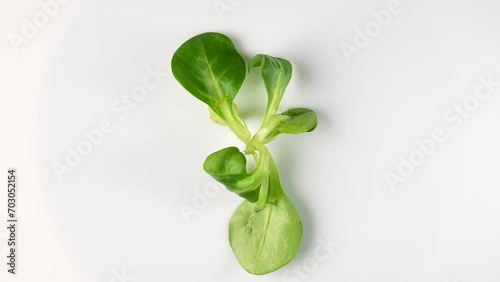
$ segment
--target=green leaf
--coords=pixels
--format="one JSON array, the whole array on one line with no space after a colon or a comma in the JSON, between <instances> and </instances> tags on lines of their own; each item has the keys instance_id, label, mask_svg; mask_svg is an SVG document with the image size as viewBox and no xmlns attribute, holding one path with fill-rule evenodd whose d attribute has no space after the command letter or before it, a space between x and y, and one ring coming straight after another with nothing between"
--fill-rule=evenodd
<instances>
[{"instance_id":1,"label":"green leaf","mask_svg":"<svg viewBox=\"0 0 500 282\"><path fill-rule=\"evenodd\" d=\"M278 269L285 265L292 260L299 248L303 232L302 224L298 213L292 202L282 192L275 202L265 204L261 209L257 208L256 204L246 201L241 204L234 213L229 224L229 240L234 253L237 259L244 269L250 273L258 275L269 273Z\"/></svg>"},{"instance_id":2,"label":"green leaf","mask_svg":"<svg viewBox=\"0 0 500 282\"><path fill-rule=\"evenodd\" d=\"M260 130L255 137L255 142L259 143L267 143L275 139L280 134L299 134L313 131L317 126L317 117L314 111L306 108L293 108L273 117L267 125Z\"/></svg>"},{"instance_id":3,"label":"green leaf","mask_svg":"<svg viewBox=\"0 0 500 282\"><path fill-rule=\"evenodd\" d=\"M259 199L260 189L261 191L260 187L259 187L254 190L247 192L242 193L238 193L239 196L243 198L247 201L254 203L258 201Z\"/></svg>"},{"instance_id":4,"label":"green leaf","mask_svg":"<svg viewBox=\"0 0 500 282\"><path fill-rule=\"evenodd\" d=\"M224 149L220 150L209 155L206 159L203 166L205 171L209 174L224 177L233 178L239 175L246 175L246 163L247 161L245 155L239 151L239 149L235 147L229 147Z\"/></svg>"},{"instance_id":5,"label":"green leaf","mask_svg":"<svg viewBox=\"0 0 500 282\"><path fill-rule=\"evenodd\" d=\"M256 67L261 67L261 73L268 96L268 103L264 123L266 123L270 118L276 114L283 95L292 75L292 66L290 62L284 59L274 57L262 54L258 54L252 59L249 65L249 71Z\"/></svg>"},{"instance_id":6,"label":"green leaf","mask_svg":"<svg viewBox=\"0 0 500 282\"><path fill-rule=\"evenodd\" d=\"M240 88L246 76L246 69L244 60L238 52L230 39L225 35L218 33L203 33L188 40L177 49L172 58L171 65L172 71L174 76L181 85L189 92L197 98L207 104L214 112L223 117L220 109L223 102L231 104Z\"/></svg>"},{"instance_id":7,"label":"green leaf","mask_svg":"<svg viewBox=\"0 0 500 282\"><path fill-rule=\"evenodd\" d=\"M291 134L298 134L313 131L317 126L317 117L314 111L306 108L292 108L278 115L287 117L281 120L277 128L280 133Z\"/></svg>"},{"instance_id":8,"label":"green leaf","mask_svg":"<svg viewBox=\"0 0 500 282\"><path fill-rule=\"evenodd\" d=\"M236 193L242 197L252 202L258 201L259 192L259 188L265 175L262 171L267 171L269 159L265 154L261 156L255 170L250 173L246 172L246 165L247 161L245 155L239 151L239 149L235 147L229 147L213 153L206 158L203 166L204 170L220 183L226 186L229 191Z\"/></svg>"}]
</instances>

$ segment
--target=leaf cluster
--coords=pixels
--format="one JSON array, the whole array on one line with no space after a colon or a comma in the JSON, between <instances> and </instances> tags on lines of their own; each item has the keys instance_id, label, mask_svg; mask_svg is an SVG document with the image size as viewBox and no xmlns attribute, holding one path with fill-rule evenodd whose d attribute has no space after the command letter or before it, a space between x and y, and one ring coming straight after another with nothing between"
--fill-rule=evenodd
<instances>
[{"instance_id":1,"label":"leaf cluster","mask_svg":"<svg viewBox=\"0 0 500 282\"><path fill-rule=\"evenodd\" d=\"M253 274L265 274L276 270L288 263L295 255L299 247L303 232L301 220L294 205L283 192L277 166L266 145L281 134L298 134L313 131L317 125L317 117L313 110L305 108L294 108L278 113L279 106L292 75L292 64L284 59L262 54L257 55L250 60L248 67L230 39L223 34L210 32L195 36L183 43L175 52L171 61L173 75L182 86L196 98L208 105L211 119L220 124L225 124L246 146L244 153L235 147L224 148L209 155L203 165L204 170L229 190L246 199L233 214L229 224L229 241L236 257L244 269ZM250 132L244 120L240 117L234 100L242 85L247 73L259 67L267 95L267 106L261 127L253 136ZM256 168L250 172L247 171L247 159L245 155L251 155L255 160Z\"/></svg>"}]
</instances>

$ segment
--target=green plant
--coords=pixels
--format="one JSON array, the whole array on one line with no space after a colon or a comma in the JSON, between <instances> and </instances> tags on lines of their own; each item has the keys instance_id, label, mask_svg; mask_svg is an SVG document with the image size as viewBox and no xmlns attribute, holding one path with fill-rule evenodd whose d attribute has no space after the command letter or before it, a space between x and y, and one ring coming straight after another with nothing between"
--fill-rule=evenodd
<instances>
[{"instance_id":1,"label":"green plant","mask_svg":"<svg viewBox=\"0 0 500 282\"><path fill-rule=\"evenodd\" d=\"M179 83L194 96L208 105L213 120L227 125L246 146L243 154L237 147L229 147L213 153L206 158L203 167L205 171L231 191L244 198L244 202L237 208L229 222L229 241L236 257L244 269L253 274L265 274L274 271L287 264L295 255L299 247L303 232L301 220L294 205L283 192L276 164L265 145L281 134L298 134L314 130L317 124L317 116L312 110L304 108L293 108L278 114L278 108L285 90L291 78L292 66L287 60L259 54L249 62L248 72L259 66L268 97L267 107L261 127L255 135L251 136L246 124L239 115L234 100L245 78L247 71L244 60L228 37L219 33L203 33L188 40L177 49L172 58L171 65L173 74ZM247 172L247 159L245 154L253 156L257 167L252 172Z\"/></svg>"}]
</instances>

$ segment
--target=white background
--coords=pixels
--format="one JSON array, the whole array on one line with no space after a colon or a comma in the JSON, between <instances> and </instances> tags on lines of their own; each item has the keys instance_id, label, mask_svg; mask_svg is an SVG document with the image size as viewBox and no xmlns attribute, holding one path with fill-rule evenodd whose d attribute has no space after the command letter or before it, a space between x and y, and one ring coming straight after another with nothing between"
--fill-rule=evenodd
<instances>
[{"instance_id":1,"label":"white background","mask_svg":"<svg viewBox=\"0 0 500 282\"><path fill-rule=\"evenodd\" d=\"M500 110L500 86L456 128L442 116L474 93L481 75L500 81L500 1L401 1L402 10L348 61L340 49L341 42L353 45L357 27L362 29L373 20L372 12L387 9L389 0L325 1L232 1L233 9L219 16L212 1L163 1L74 0L59 6L59 11L26 42L16 47L8 40L12 33L22 36L23 20L43 11L37 1L2 1L0 5L0 62L1 109L0 169L16 167L19 175L19 224L18 275L6 274L6 228L0 228L0 281L135 281L328 281L351 282L500 282ZM279 137L270 147L280 169L284 189L297 206L304 223L304 239L296 258L282 269L266 276L253 276L243 271L232 254L227 237L227 222L242 199L222 189L186 221L178 207L192 205L197 196L216 182L202 171L202 162L209 153L230 145L242 146L227 129L211 123L205 106L183 90L170 74L170 58L177 47L190 37L205 31L220 31L230 36L246 60L260 52L289 59L294 64L294 75L281 107L309 106L318 113L319 125L314 133ZM97 128L103 118L110 118L115 129L60 182L52 168L54 162L65 164L66 145L74 149L85 138L82 131ZM440 127L448 138L403 182L391 189L384 176L388 170L396 174L400 155L405 158L418 149L414 141L428 139ZM159 68L168 76L123 120L110 106L123 94L127 95L147 74L147 67ZM257 73L251 73L236 101L253 129L259 126L266 96ZM319 263L314 251L321 246L317 240L330 240L339 246ZM0 219L6 218L6 192L0 192Z\"/></svg>"}]
</instances>

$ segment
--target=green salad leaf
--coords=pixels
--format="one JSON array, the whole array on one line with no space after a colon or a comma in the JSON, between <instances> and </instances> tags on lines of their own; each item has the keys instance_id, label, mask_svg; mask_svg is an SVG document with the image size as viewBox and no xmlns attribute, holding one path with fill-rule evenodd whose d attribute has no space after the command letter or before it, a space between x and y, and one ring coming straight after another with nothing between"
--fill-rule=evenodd
<instances>
[{"instance_id":1,"label":"green salad leaf","mask_svg":"<svg viewBox=\"0 0 500 282\"><path fill-rule=\"evenodd\" d=\"M249 62L248 71L259 67L268 98L266 111L260 129L252 136L245 122L240 116L234 100L244 81L247 71L244 60L228 37L219 33L209 32L192 37L180 46L173 55L171 62L172 71L175 78L189 93L209 106L211 119L218 124L225 125L244 143L245 148L242 152L236 147L227 147L209 155L203 165L203 169L216 180L225 186L228 190L242 197L244 201L235 211L229 222L229 241L235 256L243 268L250 273L260 275L272 272L282 267L292 260L299 248L303 232L302 223L297 209L283 191L277 166L266 145L280 134L298 134L313 131L317 125L317 117L313 110L305 108L293 108L278 114L278 109L292 75L292 64L287 60L262 54L257 55ZM254 159L256 166L251 172L247 171L247 155Z\"/></svg>"},{"instance_id":2,"label":"green salad leaf","mask_svg":"<svg viewBox=\"0 0 500 282\"><path fill-rule=\"evenodd\" d=\"M189 92L194 96L208 105L214 113L218 115L223 121L237 133L238 137L244 141L251 136L242 120L234 113L233 101L237 94L246 76L246 69L244 60L236 50L234 45L228 37L219 33L203 33L188 40L177 49L172 58L171 65L172 72L177 81Z\"/></svg>"},{"instance_id":3,"label":"green salad leaf","mask_svg":"<svg viewBox=\"0 0 500 282\"><path fill-rule=\"evenodd\" d=\"M194 96L208 105L215 113L220 114L220 106L224 101L232 102L236 96L246 76L246 69L244 60L238 52L230 39L225 35L218 33L204 33L190 39L180 46L174 54L171 65L174 76L180 84Z\"/></svg>"},{"instance_id":4,"label":"green salad leaf","mask_svg":"<svg viewBox=\"0 0 500 282\"><path fill-rule=\"evenodd\" d=\"M267 55L259 54L254 57L250 62L249 67L249 71L256 67L260 67L262 76L268 96L268 102L264 120L264 124L276 114L279 105L292 75L292 66L289 61L279 58L272 57Z\"/></svg>"},{"instance_id":5,"label":"green salad leaf","mask_svg":"<svg viewBox=\"0 0 500 282\"><path fill-rule=\"evenodd\" d=\"M303 231L301 221L298 213L292 202L287 198L285 194L281 194L276 201L267 204L261 208L258 208L255 203L245 201L237 208L232 217L229 224L229 240L236 257L240 263L249 273L256 274L264 274L275 271L293 259L300 245Z\"/></svg>"}]
</instances>

